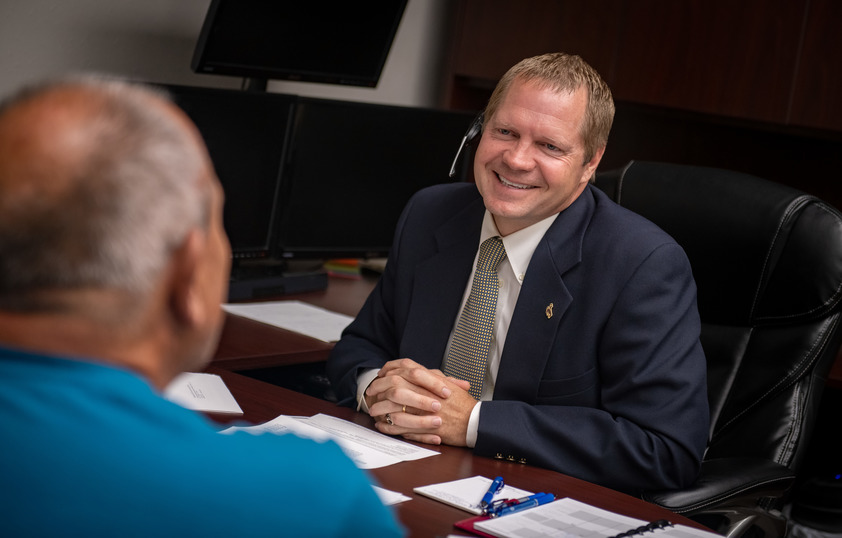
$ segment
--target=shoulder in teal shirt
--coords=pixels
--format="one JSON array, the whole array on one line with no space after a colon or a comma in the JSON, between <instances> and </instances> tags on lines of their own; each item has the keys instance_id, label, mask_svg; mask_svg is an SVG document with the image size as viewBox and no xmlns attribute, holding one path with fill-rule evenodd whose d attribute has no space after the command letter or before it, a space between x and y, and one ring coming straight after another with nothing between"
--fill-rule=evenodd
<instances>
[{"instance_id":1,"label":"shoulder in teal shirt","mask_svg":"<svg viewBox=\"0 0 842 538\"><path fill-rule=\"evenodd\" d=\"M253 435L243 432L222 436L200 415L164 400L141 378L130 372L91 362L42 356L0 348L0 425L4 436L0 470L0 536L176 536L219 537L274 536L400 536L403 532L390 510L381 503L364 472L356 468L334 442L319 443L289 435Z\"/></svg>"}]
</instances>

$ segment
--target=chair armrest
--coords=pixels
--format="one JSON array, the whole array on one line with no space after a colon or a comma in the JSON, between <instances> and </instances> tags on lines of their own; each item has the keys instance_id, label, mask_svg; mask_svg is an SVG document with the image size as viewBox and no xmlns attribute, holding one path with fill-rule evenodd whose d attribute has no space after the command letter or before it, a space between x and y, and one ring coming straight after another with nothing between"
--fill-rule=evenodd
<instances>
[{"instance_id":1,"label":"chair armrest","mask_svg":"<svg viewBox=\"0 0 842 538\"><path fill-rule=\"evenodd\" d=\"M786 466L767 460L744 458L721 458L702 462L701 471L695 483L686 488L678 490L662 490L645 492L640 496L645 500L683 515L691 515L706 509L734 505L755 505L768 498L782 498L793 485L796 475Z\"/></svg>"}]
</instances>

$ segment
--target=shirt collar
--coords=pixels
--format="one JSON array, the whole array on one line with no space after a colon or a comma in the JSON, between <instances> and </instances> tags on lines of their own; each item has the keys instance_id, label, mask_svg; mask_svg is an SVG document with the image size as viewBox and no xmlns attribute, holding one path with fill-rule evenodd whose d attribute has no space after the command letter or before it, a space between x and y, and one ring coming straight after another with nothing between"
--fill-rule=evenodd
<instances>
[{"instance_id":1,"label":"shirt collar","mask_svg":"<svg viewBox=\"0 0 842 538\"><path fill-rule=\"evenodd\" d=\"M505 247L508 260L518 281L522 283L532 256L538 244L559 214L555 214L523 229L501 238ZM490 212L485 210L481 231L480 244L490 237L501 235Z\"/></svg>"}]
</instances>

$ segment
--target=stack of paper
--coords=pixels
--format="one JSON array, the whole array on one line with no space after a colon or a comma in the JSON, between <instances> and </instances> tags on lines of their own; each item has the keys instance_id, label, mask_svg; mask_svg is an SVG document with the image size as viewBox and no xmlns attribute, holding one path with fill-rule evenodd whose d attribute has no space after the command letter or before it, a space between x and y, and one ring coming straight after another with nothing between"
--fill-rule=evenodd
<instances>
[{"instance_id":1,"label":"stack of paper","mask_svg":"<svg viewBox=\"0 0 842 538\"><path fill-rule=\"evenodd\" d=\"M411 461L439 454L439 452L419 447L393 437L382 434L351 422L327 415L319 414L312 417L295 417L282 415L271 421L255 426L225 428L221 433L231 433L235 431L244 431L255 434L262 433L292 433L301 437L317 440L334 440L360 469L372 469L394 464L403 461Z\"/></svg>"}]
</instances>

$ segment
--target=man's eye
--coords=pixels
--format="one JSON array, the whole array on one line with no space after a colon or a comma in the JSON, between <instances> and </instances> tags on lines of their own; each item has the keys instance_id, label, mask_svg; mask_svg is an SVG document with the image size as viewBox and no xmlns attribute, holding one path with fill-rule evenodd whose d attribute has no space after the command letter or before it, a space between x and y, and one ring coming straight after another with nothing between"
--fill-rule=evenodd
<instances>
[{"instance_id":1,"label":"man's eye","mask_svg":"<svg viewBox=\"0 0 842 538\"><path fill-rule=\"evenodd\" d=\"M561 149L551 144L546 144L546 148L551 151L558 151Z\"/></svg>"},{"instance_id":2,"label":"man's eye","mask_svg":"<svg viewBox=\"0 0 842 538\"><path fill-rule=\"evenodd\" d=\"M499 129L499 133L502 135L503 135L507 136L511 134L511 131L507 129Z\"/></svg>"}]
</instances>

